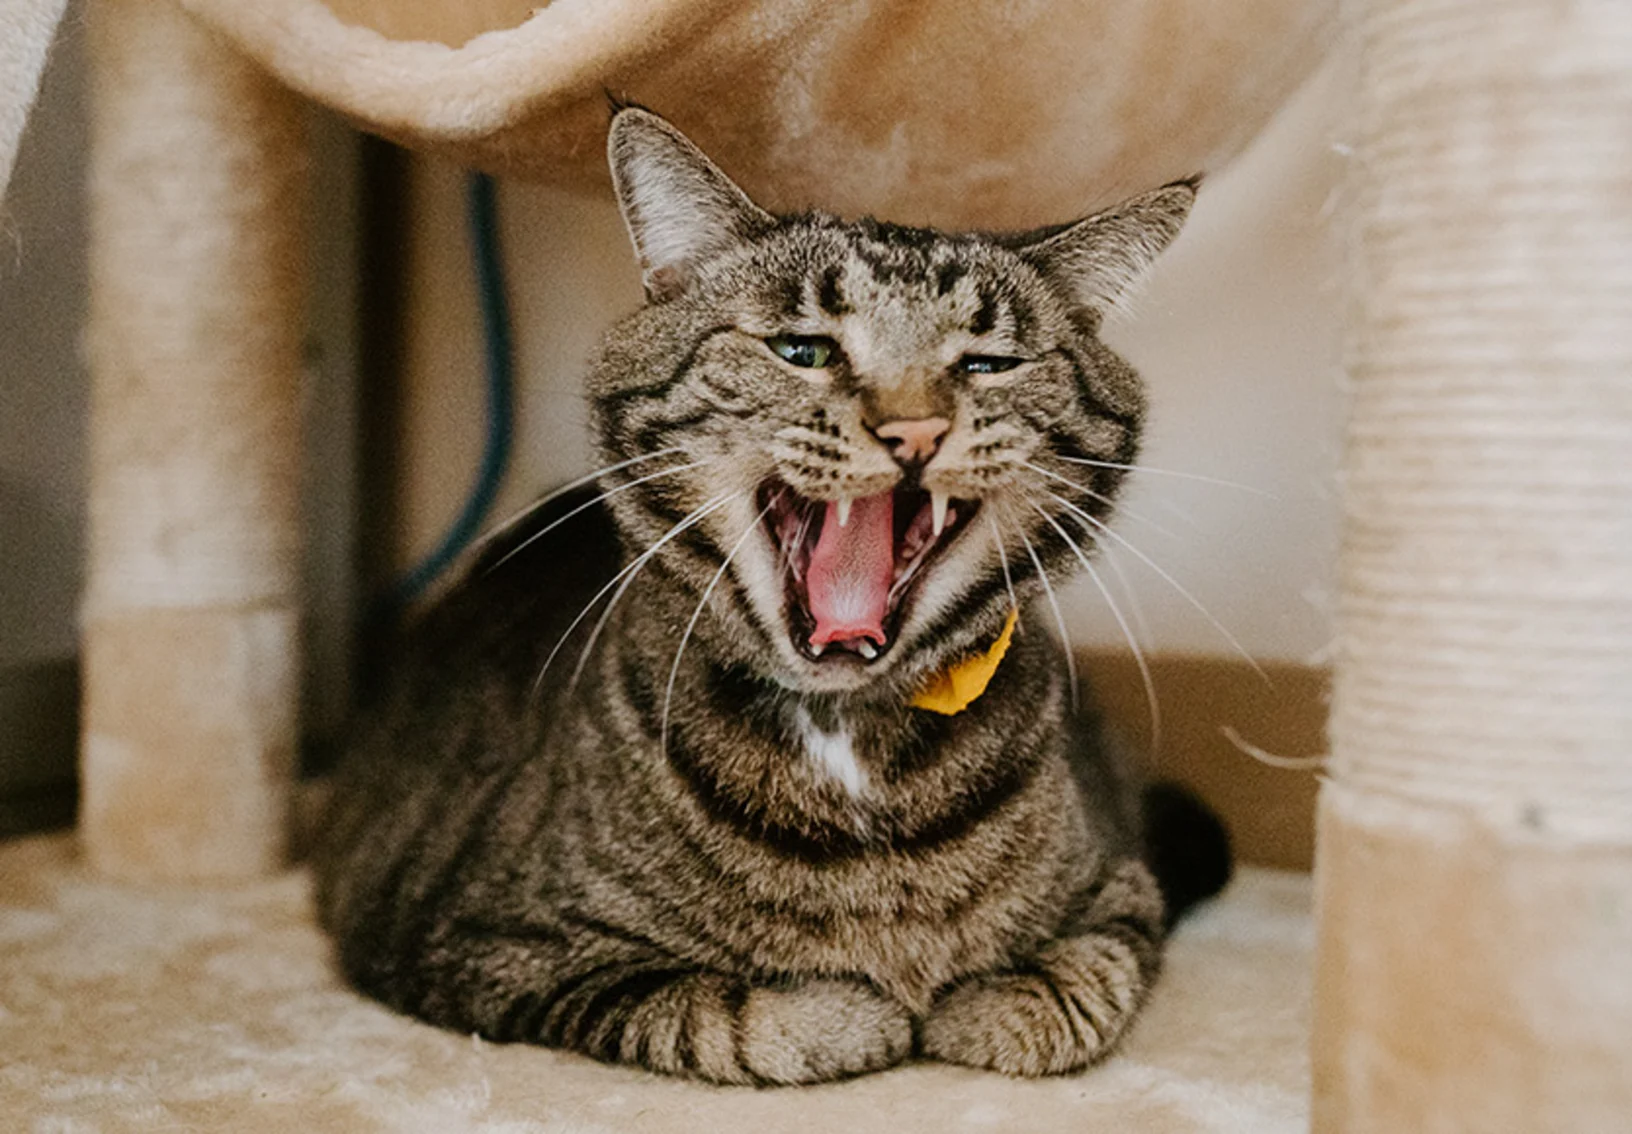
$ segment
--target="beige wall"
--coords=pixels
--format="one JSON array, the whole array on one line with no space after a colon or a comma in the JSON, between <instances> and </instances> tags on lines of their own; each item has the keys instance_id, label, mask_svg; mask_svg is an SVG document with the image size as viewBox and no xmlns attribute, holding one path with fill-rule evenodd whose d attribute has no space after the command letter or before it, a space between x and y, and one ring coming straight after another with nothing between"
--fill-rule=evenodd
<instances>
[{"instance_id":1,"label":"beige wall","mask_svg":"<svg viewBox=\"0 0 1632 1134\"><path fill-rule=\"evenodd\" d=\"M1156 266L1142 307L1106 337L1140 368L1151 388L1152 414L1143 461L1155 467L1197 472L1255 486L1273 497L1151 474L1136 481L1124 503L1173 533L1167 536L1125 514L1118 531L1176 577L1254 656L1308 663L1323 657L1329 638L1329 595L1334 575L1338 511L1334 480L1341 437L1340 349L1342 328L1341 251L1330 215L1343 162L1335 132L1347 88L1348 72L1337 64L1320 73L1240 161L1205 184L1188 230ZM1119 553L1126 574L1133 580L1160 651L1215 654L1232 652L1227 640L1187 602L1130 555ZM1120 633L1088 588L1077 590L1080 625L1098 643L1119 642Z\"/></svg>"},{"instance_id":2,"label":"beige wall","mask_svg":"<svg viewBox=\"0 0 1632 1134\"><path fill-rule=\"evenodd\" d=\"M1118 530L1180 580L1254 655L1298 663L1317 658L1329 637L1326 603L1335 539L1333 484L1339 416L1337 249L1325 215L1341 163L1331 132L1346 88L1339 68L1318 75L1246 156L1207 182L1189 229L1161 263L1139 307L1110 336L1150 381L1154 410L1145 460L1152 465L1241 481L1271 491L1274 498L1154 474L1141 478L1127 499L1150 524L1125 516ZM504 186L504 246L510 268L522 384L517 455L497 516L588 467L579 379L601 329L639 302L638 281L613 204L520 185ZM461 500L475 467L481 432L480 355L463 216L464 175L448 166L420 161L414 171L401 513L405 521L394 555L400 565L430 546ZM1137 560L1118 556L1136 590L1157 651L1220 654L1231 648L1208 621ZM1118 644L1121 635L1091 584L1085 583L1069 596L1071 632L1079 645Z\"/></svg>"}]
</instances>

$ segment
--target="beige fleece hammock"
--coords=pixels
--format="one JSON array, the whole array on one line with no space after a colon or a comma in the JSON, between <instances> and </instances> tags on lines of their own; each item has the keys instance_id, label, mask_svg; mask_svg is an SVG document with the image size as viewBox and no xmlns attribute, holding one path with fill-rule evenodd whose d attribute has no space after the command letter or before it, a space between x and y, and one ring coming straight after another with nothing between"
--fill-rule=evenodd
<instances>
[{"instance_id":1,"label":"beige fleece hammock","mask_svg":"<svg viewBox=\"0 0 1632 1134\"><path fill-rule=\"evenodd\" d=\"M95 0L92 556L86 605L83 845L97 868L127 878L245 877L278 864L295 730L298 251L295 189L302 160L292 87L395 139L507 174L598 187L606 90L671 115L769 206L810 205L945 225L1016 226L1063 219L1136 189L1218 165L1239 149L1318 59L1334 29L1332 4L1291 0L781 0L562 0L536 11L523 0ZM1318 1131L1625 1131L1632 1097L1632 7L1623 0L1353 0L1351 27L1361 59L1352 199L1351 410L1331 757L1321 810L1313 1120ZM4 90L26 102L38 65L37 39L0 43ZM34 36L61 4L10 0L0 17ZM19 115L0 114L0 154L9 166Z\"/></svg>"}]
</instances>

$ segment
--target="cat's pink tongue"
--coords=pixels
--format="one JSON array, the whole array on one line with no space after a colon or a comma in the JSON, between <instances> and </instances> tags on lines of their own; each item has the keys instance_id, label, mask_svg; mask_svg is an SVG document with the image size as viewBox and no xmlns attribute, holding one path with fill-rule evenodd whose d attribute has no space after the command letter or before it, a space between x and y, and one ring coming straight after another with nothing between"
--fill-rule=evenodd
<instances>
[{"instance_id":1,"label":"cat's pink tongue","mask_svg":"<svg viewBox=\"0 0 1632 1134\"><path fill-rule=\"evenodd\" d=\"M837 504L827 503L823 525L806 572L809 607L816 624L809 643L814 646L840 641L867 638L882 646L886 640L882 625L894 572L893 492L853 500L847 524L840 527Z\"/></svg>"}]
</instances>

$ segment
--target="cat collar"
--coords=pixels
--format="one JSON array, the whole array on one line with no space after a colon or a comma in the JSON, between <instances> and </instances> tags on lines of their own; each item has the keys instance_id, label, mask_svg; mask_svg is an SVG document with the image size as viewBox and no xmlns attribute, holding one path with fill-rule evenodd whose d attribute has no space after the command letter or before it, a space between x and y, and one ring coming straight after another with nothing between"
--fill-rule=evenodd
<instances>
[{"instance_id":1,"label":"cat collar","mask_svg":"<svg viewBox=\"0 0 1632 1134\"><path fill-rule=\"evenodd\" d=\"M946 715L954 715L963 711L983 694L1008 650L1017 621L1017 612L1011 610L999 636L985 652L960 661L938 675L914 696L910 704L914 707Z\"/></svg>"}]
</instances>

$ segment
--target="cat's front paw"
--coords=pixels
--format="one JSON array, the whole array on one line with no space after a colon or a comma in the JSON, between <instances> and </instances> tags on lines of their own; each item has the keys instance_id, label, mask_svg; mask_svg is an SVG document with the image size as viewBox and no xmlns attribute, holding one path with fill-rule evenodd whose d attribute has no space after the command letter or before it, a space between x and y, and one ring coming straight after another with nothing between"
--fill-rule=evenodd
<instances>
[{"instance_id":1,"label":"cat's front paw","mask_svg":"<svg viewBox=\"0 0 1632 1134\"><path fill-rule=\"evenodd\" d=\"M922 1024L922 1050L925 1057L1029 1078L1077 1072L1107 1055L1119 1040L1144 999L1148 979L1133 948L1111 936L1091 935L1052 943L1034 965L1023 971L982 975L959 984L943 995Z\"/></svg>"},{"instance_id":2,"label":"cat's front paw","mask_svg":"<svg viewBox=\"0 0 1632 1134\"><path fill-rule=\"evenodd\" d=\"M700 1078L717 1083L767 1086L822 1082L886 1068L904 1060L912 1050L911 1019L905 1008L858 981L817 980L771 985L751 985L741 979L714 973L694 973L648 996L617 1031L615 1049L599 1041L613 1023L591 1032L584 1049L603 1058L614 1057L659 1072Z\"/></svg>"},{"instance_id":3,"label":"cat's front paw","mask_svg":"<svg viewBox=\"0 0 1632 1134\"><path fill-rule=\"evenodd\" d=\"M911 1018L904 1007L859 982L836 980L816 980L789 987L757 987L751 990L741 1008L738 1054L742 1066L761 1084L786 1084L820 1082L887 1068L905 1059L912 1050Z\"/></svg>"}]
</instances>

